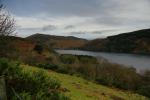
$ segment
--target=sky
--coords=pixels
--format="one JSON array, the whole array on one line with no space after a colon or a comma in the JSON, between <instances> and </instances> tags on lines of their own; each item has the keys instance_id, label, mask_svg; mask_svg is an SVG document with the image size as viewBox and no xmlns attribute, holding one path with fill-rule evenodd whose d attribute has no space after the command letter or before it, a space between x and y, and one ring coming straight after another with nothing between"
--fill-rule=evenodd
<instances>
[{"instance_id":1,"label":"sky","mask_svg":"<svg viewBox=\"0 0 150 100\"><path fill-rule=\"evenodd\" d=\"M37 33L65 36L74 36L87 39L102 38L113 35L142 29L150 28L150 0L2 0L3 4L4 4L11 15L15 18L17 29L16 31L18 36L25 37Z\"/></svg>"}]
</instances>

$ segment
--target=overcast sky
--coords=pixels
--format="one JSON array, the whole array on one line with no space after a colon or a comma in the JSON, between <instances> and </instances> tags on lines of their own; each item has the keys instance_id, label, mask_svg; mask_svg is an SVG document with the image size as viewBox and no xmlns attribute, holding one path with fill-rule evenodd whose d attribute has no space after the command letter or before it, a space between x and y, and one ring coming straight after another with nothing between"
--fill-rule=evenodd
<instances>
[{"instance_id":1,"label":"overcast sky","mask_svg":"<svg viewBox=\"0 0 150 100\"><path fill-rule=\"evenodd\" d=\"M6 5L6 7L9 11L14 17L16 21L17 25L17 31L19 36L25 37L35 33L52 34L50 35L75 36L89 39L98 38L102 38L107 36L125 32L127 32L141 29L150 28L150 0L3 0L4 5Z\"/></svg>"}]
</instances>

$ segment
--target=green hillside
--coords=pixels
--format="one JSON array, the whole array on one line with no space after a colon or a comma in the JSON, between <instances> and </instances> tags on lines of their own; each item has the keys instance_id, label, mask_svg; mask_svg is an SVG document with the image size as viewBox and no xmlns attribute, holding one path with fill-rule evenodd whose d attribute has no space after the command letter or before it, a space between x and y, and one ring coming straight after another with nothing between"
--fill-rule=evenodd
<instances>
[{"instance_id":1,"label":"green hillside","mask_svg":"<svg viewBox=\"0 0 150 100\"><path fill-rule=\"evenodd\" d=\"M67 75L68 74L63 74L57 73L53 71L49 70L44 70L46 74L47 74L53 78L54 78L60 81L63 89L64 93L72 99L70 100L149 100L143 96L138 95L128 91L124 91L117 89L113 88L109 88L105 86L101 85L91 82L88 81L79 77ZM23 65L25 71L30 71L43 70L38 68L25 65Z\"/></svg>"}]
</instances>

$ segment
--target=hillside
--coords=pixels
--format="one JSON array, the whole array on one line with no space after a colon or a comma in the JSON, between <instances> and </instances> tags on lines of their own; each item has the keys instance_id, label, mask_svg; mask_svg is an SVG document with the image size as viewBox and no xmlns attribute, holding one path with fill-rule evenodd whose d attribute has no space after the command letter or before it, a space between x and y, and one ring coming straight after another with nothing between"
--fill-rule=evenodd
<instances>
[{"instance_id":1,"label":"hillside","mask_svg":"<svg viewBox=\"0 0 150 100\"><path fill-rule=\"evenodd\" d=\"M79 99L77 100L83 100L85 97L85 100L92 100L91 98L93 98L93 100L98 99L103 98L107 100L112 99L116 100L124 98L126 100L128 100L128 94L128 93L124 92L128 90L130 91L134 91L134 92L140 94L138 95L133 94L133 92L129 94L131 96L130 98L143 98L141 95L149 97L149 72L144 73L143 75L139 75L134 68L126 67L125 66L116 64L110 63L108 61L101 58L97 59L93 57L89 56L71 55L63 55L55 53L55 52L46 45L41 45L41 43L36 42L26 39L15 37L10 37L8 36L4 37L0 37L0 50L1 48L0 55L0 70L2 75L7 75L11 74L14 79L16 78L20 80L16 80L15 81L16 83L12 83L14 80L10 78L7 86L11 86L11 85L18 90L18 93L23 93L24 89L19 92L21 87L21 86L26 85L25 86L29 93L35 90L34 88L29 89L29 87L34 84L30 84L23 84L22 81L26 81L26 77L30 83L30 78L32 78L33 82L34 83L34 82L38 84L38 86L44 86L41 84L47 84L47 82L43 82L42 77L40 72L37 78L33 77L35 76L34 72L30 71L33 74L21 72L23 71L18 72L18 69L14 68L13 67L13 72L11 68L11 67L16 66L20 68L18 64L26 64L25 67L28 67L27 65L39 67L39 68L34 68L35 70L41 68L39 69L46 71L43 73L49 72L49 76L59 80L65 88L66 89L62 91L69 91L66 93L69 98L71 95L73 100ZM8 63L12 61L17 61L20 63ZM9 60L3 60L3 58L7 58ZM44 93L44 94L48 93L47 89ZM106 87L102 86L102 84L106 86L108 87ZM36 80L33 79L39 78L41 78ZM21 82L17 84L15 84L18 82L17 81ZM38 80L40 80L40 83L38 83ZM39 94L34 93L38 96ZM35 96L31 94L30 94L28 95ZM113 88L118 88L116 89L111 89ZM40 91L36 91L39 92L40 94ZM5 71L6 68L6 73ZM15 72L14 74L12 73ZM10 97L12 96L11 94ZM28 99L31 100L33 99ZM41 99L36 99L39 100ZM62 99L57 99L60 100Z\"/></svg>"},{"instance_id":2,"label":"hillside","mask_svg":"<svg viewBox=\"0 0 150 100\"><path fill-rule=\"evenodd\" d=\"M6 88L1 84L2 80L0 80L0 91L7 91L6 94L8 100L18 100L19 97L23 100L147 100L150 99L146 97L132 92L127 90L122 90L115 88L107 87L100 84L97 84L91 81L87 80L75 75L71 75L58 73L51 70L46 70L42 68L38 68L34 66L31 66L6 59L1 59L0 57L0 66L2 67L0 70L1 72L5 72L5 77L6 84ZM0 73L0 75L3 75L4 73ZM0 77L0 79L2 79L2 77ZM1 92L0 95L1 97Z\"/></svg>"},{"instance_id":3,"label":"hillside","mask_svg":"<svg viewBox=\"0 0 150 100\"><path fill-rule=\"evenodd\" d=\"M51 49L48 47L44 45L41 45L33 41L18 37L6 36L8 37L0 37L0 50L1 48L0 55L2 57L6 57L11 59L18 60L22 61L26 63L33 64L39 62L37 63L41 63L49 61L53 62L57 62L57 55L53 49Z\"/></svg>"},{"instance_id":4,"label":"hillside","mask_svg":"<svg viewBox=\"0 0 150 100\"><path fill-rule=\"evenodd\" d=\"M143 30L142 30L126 33L121 34L113 36L108 37L104 39L97 39L90 41L83 47L81 48L85 50L98 51L111 52L128 53L135 53L146 54L150 54L150 29L145 29Z\"/></svg>"},{"instance_id":5,"label":"hillside","mask_svg":"<svg viewBox=\"0 0 150 100\"><path fill-rule=\"evenodd\" d=\"M80 77L73 76L65 74L62 74L49 70L50 71L44 70L44 72L53 78L54 78L60 81L62 86L63 92L73 100L130 100L146 100L148 99L143 96L141 96L128 91L124 91L117 89L113 88L109 88L102 85L99 85L95 83L85 80ZM38 68L25 65L23 65L24 69L31 72L32 71L43 70Z\"/></svg>"},{"instance_id":6,"label":"hillside","mask_svg":"<svg viewBox=\"0 0 150 100\"><path fill-rule=\"evenodd\" d=\"M57 49L55 48L60 49L72 49L82 47L87 41L87 40L74 37L70 36L67 37L61 36L48 35L42 34L36 34L32 35L28 37L27 38L27 39L42 43L43 44L45 44L52 48Z\"/></svg>"}]
</instances>

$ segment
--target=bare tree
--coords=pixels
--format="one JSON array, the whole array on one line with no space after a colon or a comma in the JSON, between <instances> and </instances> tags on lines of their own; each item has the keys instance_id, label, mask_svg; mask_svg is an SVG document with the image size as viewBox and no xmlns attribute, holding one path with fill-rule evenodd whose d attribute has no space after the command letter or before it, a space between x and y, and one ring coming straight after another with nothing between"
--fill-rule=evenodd
<instances>
[{"instance_id":1,"label":"bare tree","mask_svg":"<svg viewBox=\"0 0 150 100\"><path fill-rule=\"evenodd\" d=\"M5 36L12 35L15 30L15 21L5 9L5 8L1 3L0 6L0 36Z\"/></svg>"}]
</instances>

